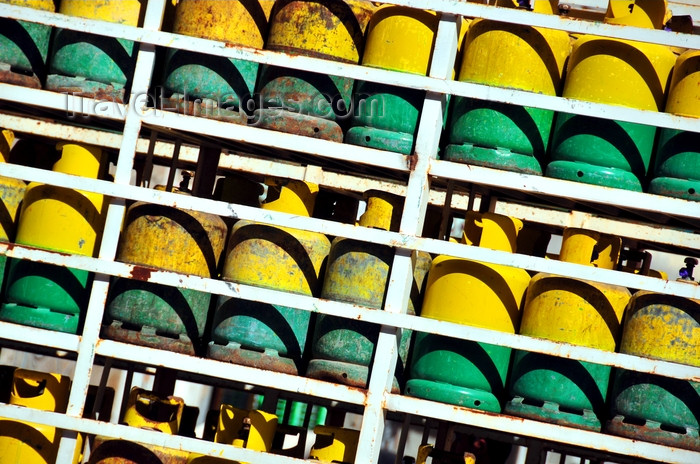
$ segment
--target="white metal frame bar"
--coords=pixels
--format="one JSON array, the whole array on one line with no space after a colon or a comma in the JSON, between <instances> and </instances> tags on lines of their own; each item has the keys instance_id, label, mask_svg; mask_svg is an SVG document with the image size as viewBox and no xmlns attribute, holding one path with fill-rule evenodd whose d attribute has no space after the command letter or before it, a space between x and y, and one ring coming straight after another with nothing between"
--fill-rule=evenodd
<instances>
[{"instance_id":1,"label":"white metal frame bar","mask_svg":"<svg viewBox=\"0 0 700 464\"><path fill-rule=\"evenodd\" d=\"M671 377L700 381L700 367L696 367L633 356L513 334L399 313L383 311L352 304L300 295L217 280L141 267L129 264L76 255L72 256L28 247L0 243L0 252L11 258L25 259L90 271L100 274L133 279L135 275L150 274L148 281L159 284L200 290L215 294L272 304L279 304L305 310L405 329L445 335L451 337L470 340L576 359ZM11 324L3 338L21 341L14 333ZM0 322L0 337L3 337L2 327L4 323ZM47 336L54 332L44 331Z\"/></svg>"}]
</instances>

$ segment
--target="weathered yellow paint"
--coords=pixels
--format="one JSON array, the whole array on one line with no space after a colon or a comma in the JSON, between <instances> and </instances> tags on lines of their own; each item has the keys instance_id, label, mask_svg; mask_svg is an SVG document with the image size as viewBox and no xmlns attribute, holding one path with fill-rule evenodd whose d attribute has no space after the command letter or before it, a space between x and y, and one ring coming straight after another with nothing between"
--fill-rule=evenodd
<instances>
[{"instance_id":1,"label":"weathered yellow paint","mask_svg":"<svg viewBox=\"0 0 700 464\"><path fill-rule=\"evenodd\" d=\"M700 54L700 50L689 50L678 57L673 73L672 78L669 95L666 105L666 112L684 116L695 117L700 117L700 66L698 66Z\"/></svg>"},{"instance_id":2,"label":"weathered yellow paint","mask_svg":"<svg viewBox=\"0 0 700 464\"><path fill-rule=\"evenodd\" d=\"M398 230L398 226L403 209L403 198L389 193L377 190L371 190L364 193L367 204L366 209L359 219L359 225L363 227L382 229L387 231L392 230Z\"/></svg>"},{"instance_id":3,"label":"weathered yellow paint","mask_svg":"<svg viewBox=\"0 0 700 464\"><path fill-rule=\"evenodd\" d=\"M103 203L103 195L94 193L35 183L31 183L27 188L21 210L16 237L16 242L63 252L89 256L93 255L96 242L101 232L104 220L102 215ZM53 171L85 177L97 178L105 159L101 149L83 145L65 143L57 145L62 152L61 158L53 165Z\"/></svg>"},{"instance_id":4,"label":"weathered yellow paint","mask_svg":"<svg viewBox=\"0 0 700 464\"><path fill-rule=\"evenodd\" d=\"M463 47L462 60L457 80L525 90L550 95L557 95L561 87L561 77L571 48L568 34L562 31L501 23L489 20L478 19L471 22ZM512 53L499 53L499 50L512 50ZM547 12L543 4L540 11Z\"/></svg>"},{"instance_id":5,"label":"weathered yellow paint","mask_svg":"<svg viewBox=\"0 0 700 464\"><path fill-rule=\"evenodd\" d=\"M609 39L588 35L580 38L575 42L567 67L567 75L563 93L566 97L601 103L612 104L653 111L664 111L664 92L676 58L675 54L666 46L616 39Z\"/></svg>"},{"instance_id":6,"label":"weathered yellow paint","mask_svg":"<svg viewBox=\"0 0 700 464\"><path fill-rule=\"evenodd\" d=\"M429 275L421 315L425 317L512 333L517 331L520 318L520 305L530 280L528 272L522 269L441 255L434 259ZM519 219L488 213L481 214L470 212L465 223L465 236L464 243L514 253L517 234L524 224ZM478 305L464 303L466 301L479 301Z\"/></svg>"},{"instance_id":7,"label":"weathered yellow paint","mask_svg":"<svg viewBox=\"0 0 700 464\"><path fill-rule=\"evenodd\" d=\"M88 1L82 0L60 0L59 13L79 17L100 20L132 26L138 26L140 17L145 7L146 2L143 0L92 0Z\"/></svg>"},{"instance_id":8,"label":"weathered yellow paint","mask_svg":"<svg viewBox=\"0 0 700 464\"><path fill-rule=\"evenodd\" d=\"M171 271L211 278L216 277L216 269L227 239L227 227L223 219L215 215L196 211L152 206L138 201L130 207L127 213L125 228L120 238L120 245L118 259L125 262L150 266ZM155 214L140 214L141 208L153 208ZM161 185L156 189L164 189ZM205 231L205 236L199 231Z\"/></svg>"},{"instance_id":9,"label":"weathered yellow paint","mask_svg":"<svg viewBox=\"0 0 700 464\"><path fill-rule=\"evenodd\" d=\"M363 65L379 68L425 75L428 71L433 51L439 19L435 12L391 5L382 5L373 15L368 27L367 38L362 60Z\"/></svg>"},{"instance_id":10,"label":"weathered yellow paint","mask_svg":"<svg viewBox=\"0 0 700 464\"><path fill-rule=\"evenodd\" d=\"M0 420L0 464L54 464L61 436L60 430L50 426L21 421L7 420ZM13 376L12 389L9 404L47 411L64 413L68 400L70 381L68 377L57 374L51 374L22 369L16 369Z\"/></svg>"},{"instance_id":11,"label":"weathered yellow paint","mask_svg":"<svg viewBox=\"0 0 700 464\"><path fill-rule=\"evenodd\" d=\"M307 295L313 294L322 265L330 250L330 242L326 236L319 233L278 226L263 226L251 221L237 221L231 229L229 242L222 274L225 279L247 284ZM277 211L307 217L312 213L318 188L315 184L294 180L284 181L268 179L268 199L261 207L266 210ZM247 230L254 230L255 227L265 227L265 234L248 236ZM298 248L304 251L305 258L291 252ZM313 268L306 269L306 258ZM313 269L313 279L307 272ZM280 273L283 268L286 272Z\"/></svg>"},{"instance_id":12,"label":"weathered yellow paint","mask_svg":"<svg viewBox=\"0 0 700 464\"><path fill-rule=\"evenodd\" d=\"M631 295L627 288L541 273L533 277L527 292L520 333L537 337L610 351L615 351L619 337L622 316ZM564 234L560 260L585 265L611 268L611 264L617 262L621 239L580 229L566 229ZM600 248L600 264L593 259L596 248Z\"/></svg>"},{"instance_id":13,"label":"weathered yellow paint","mask_svg":"<svg viewBox=\"0 0 700 464\"><path fill-rule=\"evenodd\" d=\"M274 0L261 0L248 2L212 0L179 0L175 14L173 32L190 36L222 41L255 48L262 49L267 37L267 27Z\"/></svg>"},{"instance_id":14,"label":"weathered yellow paint","mask_svg":"<svg viewBox=\"0 0 700 464\"><path fill-rule=\"evenodd\" d=\"M164 398L140 388L134 387L131 391L129 397L127 407L123 420L129 426L156 430L171 435L177 434L180 424L184 407L184 401L180 398L172 396Z\"/></svg>"},{"instance_id":15,"label":"weathered yellow paint","mask_svg":"<svg viewBox=\"0 0 700 464\"><path fill-rule=\"evenodd\" d=\"M334 0L330 2L317 2L299 1L279 2L280 7L273 9L270 26L267 48L279 50L296 50L309 52L313 54L351 63L359 63L364 31L375 8L368 0ZM333 5L332 10L327 7Z\"/></svg>"},{"instance_id":16,"label":"weathered yellow paint","mask_svg":"<svg viewBox=\"0 0 700 464\"><path fill-rule=\"evenodd\" d=\"M700 323L696 318L700 310L700 300L689 299L679 303L680 298L664 296L645 291L638 291L632 298L629 305L629 314L626 318L620 351L629 354L664 360L692 366L700 367ZM685 281L689 285L697 285L696 282Z\"/></svg>"},{"instance_id":17,"label":"weathered yellow paint","mask_svg":"<svg viewBox=\"0 0 700 464\"><path fill-rule=\"evenodd\" d=\"M634 1L626 0L610 0L605 20L606 23L655 29L661 29L664 25L671 17L671 13L668 9L667 0L638 0Z\"/></svg>"},{"instance_id":18,"label":"weathered yellow paint","mask_svg":"<svg viewBox=\"0 0 700 464\"><path fill-rule=\"evenodd\" d=\"M223 443L254 450L267 452L271 450L279 418L274 414L258 410L248 410L236 408L223 403L220 407L220 411L215 438L215 443Z\"/></svg>"},{"instance_id":19,"label":"weathered yellow paint","mask_svg":"<svg viewBox=\"0 0 700 464\"><path fill-rule=\"evenodd\" d=\"M20 6L46 11L55 12L55 0L0 0L0 3L3 3Z\"/></svg>"},{"instance_id":20,"label":"weathered yellow paint","mask_svg":"<svg viewBox=\"0 0 700 464\"><path fill-rule=\"evenodd\" d=\"M317 441L311 449L309 455L309 459L315 459L322 462L345 462L347 463L354 462L359 438L359 431L345 428L330 426L319 425L313 428L314 433L318 436L324 436L323 443L328 443L326 437L330 437L333 441L326 446L322 446L317 443L320 441L317 437Z\"/></svg>"}]
</instances>

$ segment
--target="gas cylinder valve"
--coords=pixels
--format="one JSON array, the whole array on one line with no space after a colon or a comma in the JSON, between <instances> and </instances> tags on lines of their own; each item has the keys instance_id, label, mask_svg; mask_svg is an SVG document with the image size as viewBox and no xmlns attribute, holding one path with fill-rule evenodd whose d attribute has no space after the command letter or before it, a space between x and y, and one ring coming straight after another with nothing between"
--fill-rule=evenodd
<instances>
[{"instance_id":1,"label":"gas cylinder valve","mask_svg":"<svg viewBox=\"0 0 700 464\"><path fill-rule=\"evenodd\" d=\"M693 272L694 268L698 263L698 259L689 257L684 260L686 266L679 270L679 275L681 280L685 280L694 281Z\"/></svg>"}]
</instances>

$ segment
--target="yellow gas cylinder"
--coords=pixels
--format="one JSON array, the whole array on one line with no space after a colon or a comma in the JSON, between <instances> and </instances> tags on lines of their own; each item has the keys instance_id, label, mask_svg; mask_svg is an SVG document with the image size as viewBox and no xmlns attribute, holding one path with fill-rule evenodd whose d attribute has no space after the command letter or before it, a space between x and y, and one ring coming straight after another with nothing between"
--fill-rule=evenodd
<instances>
[{"instance_id":1,"label":"yellow gas cylinder","mask_svg":"<svg viewBox=\"0 0 700 464\"><path fill-rule=\"evenodd\" d=\"M259 451L270 452L278 423L278 416L261 410L248 410L236 408L227 404L221 404L214 440L217 443L230 444L237 447ZM212 464L219 463L242 464L237 461L233 461L193 454L187 464Z\"/></svg>"},{"instance_id":2,"label":"yellow gas cylinder","mask_svg":"<svg viewBox=\"0 0 700 464\"><path fill-rule=\"evenodd\" d=\"M700 133L667 128L661 128L654 162L653 177L649 186L649 192L658 194L682 198L688 200L700 201ZM689 50L678 57L673 73L669 94L666 104L665 112L690 117L700 118L700 50Z\"/></svg>"},{"instance_id":3,"label":"yellow gas cylinder","mask_svg":"<svg viewBox=\"0 0 700 464\"><path fill-rule=\"evenodd\" d=\"M542 273L533 276L527 291L519 334L614 352L618 343L623 312L630 298L630 292L627 288ZM511 374L510 389L511 400L504 409L510 414L587 429L600 431L611 368L603 365L516 350ZM617 266L622 239L591 231L569 228L564 231L560 260L573 263L613 270Z\"/></svg>"},{"instance_id":4,"label":"yellow gas cylinder","mask_svg":"<svg viewBox=\"0 0 700 464\"><path fill-rule=\"evenodd\" d=\"M49 60L49 74L46 81L46 89L117 102L125 102L125 89L132 76L135 64L134 42L124 39L98 36L65 29L56 29L52 39L51 47L52 51ZM63 14L95 20L99 20L131 26L138 26L144 17L146 0L61 0L58 11Z\"/></svg>"},{"instance_id":5,"label":"yellow gas cylinder","mask_svg":"<svg viewBox=\"0 0 700 464\"><path fill-rule=\"evenodd\" d=\"M516 334L519 327L521 304L530 279L528 272L522 269L442 255L434 259L428 278L421 314L425 317ZM511 355L511 348L418 332L415 339L411 357L410 379L405 386L408 395L499 413ZM517 235L524 225L520 220L496 214L469 212L466 219L463 243L508 252L515 252Z\"/></svg>"},{"instance_id":6,"label":"yellow gas cylinder","mask_svg":"<svg viewBox=\"0 0 700 464\"><path fill-rule=\"evenodd\" d=\"M469 452L453 452L436 449L432 444L423 444L418 447L415 462L415 464L426 464L429 457L432 458L432 462L436 461L441 462L445 461L453 463L474 464L476 463L476 458L474 454Z\"/></svg>"},{"instance_id":7,"label":"yellow gas cylinder","mask_svg":"<svg viewBox=\"0 0 700 464\"><path fill-rule=\"evenodd\" d=\"M0 219L0 241L7 242L11 242L15 240L16 222L20 206L26 189L26 185L24 181L12 178L0 177L0 201L3 208L6 212ZM8 161L11 147L14 142L14 133L9 130L2 130L0 136L0 163L4 163ZM7 258L3 253L0 257L0 288L3 288Z\"/></svg>"},{"instance_id":8,"label":"yellow gas cylinder","mask_svg":"<svg viewBox=\"0 0 700 464\"><path fill-rule=\"evenodd\" d=\"M351 429L333 426L319 425L314 427L313 431L316 436L316 440L309 453L309 459L330 463L335 462L350 463L355 462L355 458L359 439L359 431Z\"/></svg>"},{"instance_id":9,"label":"yellow gas cylinder","mask_svg":"<svg viewBox=\"0 0 700 464\"><path fill-rule=\"evenodd\" d=\"M425 92L366 81L357 81L354 88L352 126L346 133L344 142L402 153L407 155L412 153L414 137ZM439 18L435 12L391 5L382 5L373 15L367 30L367 36L362 61L363 66L426 75L430 65Z\"/></svg>"},{"instance_id":10,"label":"yellow gas cylinder","mask_svg":"<svg viewBox=\"0 0 700 464\"><path fill-rule=\"evenodd\" d=\"M51 464L55 463L61 436L61 431L51 426L7 419L0 419L0 464ZM9 404L47 411L64 413L67 405L70 386L70 381L68 377L57 374L49 374L23 369L15 369L12 382L12 389ZM76 462L80 452L77 448L75 458L72 462Z\"/></svg>"},{"instance_id":11,"label":"yellow gas cylinder","mask_svg":"<svg viewBox=\"0 0 700 464\"><path fill-rule=\"evenodd\" d=\"M40 88L46 74L46 63L52 26L4 18L0 18L0 81L32 88ZM5 3L44 11L55 12L55 0L0 0L0 4Z\"/></svg>"},{"instance_id":12,"label":"yellow gas cylinder","mask_svg":"<svg viewBox=\"0 0 700 464\"><path fill-rule=\"evenodd\" d=\"M478 19L471 22L464 42L458 80L499 87L512 88L548 95L561 95L564 67L571 48L568 34L563 31ZM453 101L447 128L448 144L440 155L442 159L538 175L542 175L542 165L548 146L554 113L550 110L497 103L472 98L456 97ZM534 11L544 14L554 14L558 12L557 2L553 0L538 0L534 2ZM513 7L518 5L511 0L498 5Z\"/></svg>"},{"instance_id":13,"label":"yellow gas cylinder","mask_svg":"<svg viewBox=\"0 0 700 464\"><path fill-rule=\"evenodd\" d=\"M16 238L17 243L64 253L93 256L103 227L103 196L100 194L36 183L30 183L27 188L22 205L18 222ZM6 303L0 307L0 319L12 322L71 333L77 333L82 312L87 304L89 272L72 268L49 265L37 262L12 260L9 268L6 292ZM99 178L106 165L106 158L101 149L72 143L62 143L57 146L62 153L53 166L53 171L89 178Z\"/></svg>"},{"instance_id":14,"label":"yellow gas cylinder","mask_svg":"<svg viewBox=\"0 0 700 464\"><path fill-rule=\"evenodd\" d=\"M653 111L663 111L667 85L676 57L668 46L586 35L581 37L575 42L568 64L562 97ZM639 124L564 113L557 115L550 154L551 159L545 175L579 182L640 191L650 163L657 127ZM613 17L615 9L609 8L608 23L658 28L662 26L666 9L666 0L639 0L626 2L628 15Z\"/></svg>"},{"instance_id":15,"label":"yellow gas cylinder","mask_svg":"<svg viewBox=\"0 0 700 464\"><path fill-rule=\"evenodd\" d=\"M373 358L379 333L379 326L367 322L327 315L318 315L315 323L311 358L307 368L307 376L363 388L367 386L370 364ZM389 246L363 242L359 240L337 237L332 244L324 277L321 297L333 300L379 309L383 307L395 250ZM359 226L384 230L398 231L404 198L383 191L371 190L366 192L367 206L359 221ZM431 257L426 253L413 253L413 274L415 287L410 296L407 313L414 314L418 311L422 282L430 267ZM398 393L403 382L411 334L411 330L403 330L399 341L397 365L392 390Z\"/></svg>"},{"instance_id":16,"label":"yellow gas cylinder","mask_svg":"<svg viewBox=\"0 0 700 464\"><path fill-rule=\"evenodd\" d=\"M120 238L117 260L141 266L208 278L217 278L219 260L224 248L227 235L227 227L223 219L216 215L141 202L136 202L127 210L124 228ZM137 280L120 278L115 280L111 289L107 305L104 335L109 338L136 344L191 354L203 354L203 340L211 297L209 293L196 290L161 285ZM148 277L149 270L143 268L144 277ZM179 194L187 193L175 189ZM165 187L158 186L159 191Z\"/></svg>"},{"instance_id":17,"label":"yellow gas cylinder","mask_svg":"<svg viewBox=\"0 0 700 464\"><path fill-rule=\"evenodd\" d=\"M164 107L175 111L245 124L247 120L245 110L253 111L254 105L252 98L259 65L254 62L203 54L171 48L167 51L163 86L167 97L163 101ZM238 0L225 1L217 0L172 0L177 3L172 33L221 41L234 45L262 49L268 33L268 19L275 0L242 1Z\"/></svg>"},{"instance_id":18,"label":"yellow gas cylinder","mask_svg":"<svg viewBox=\"0 0 700 464\"><path fill-rule=\"evenodd\" d=\"M330 250L330 240L320 233L242 220L235 223L230 234L222 274L224 280L304 295L317 296L320 288L320 271ZM221 297L214 316L212 340L209 345L209 356L220 360L294 374L298 373L309 330L310 312L281 305L271 305L234 298ZM268 186L267 196L262 209L306 217L312 216L319 185L300 181L269 178L266 182Z\"/></svg>"},{"instance_id":19,"label":"yellow gas cylinder","mask_svg":"<svg viewBox=\"0 0 700 464\"><path fill-rule=\"evenodd\" d=\"M259 97L259 107L255 110L254 124L265 128L342 142L343 133L338 121L349 115L353 80L328 74L320 75L308 72L265 65L261 69L255 90ZM331 0L320 2L312 0L278 0L272 10L266 49L292 54L302 55L355 64L360 62L365 30L375 8L371 2L364 0Z\"/></svg>"},{"instance_id":20,"label":"yellow gas cylinder","mask_svg":"<svg viewBox=\"0 0 700 464\"><path fill-rule=\"evenodd\" d=\"M180 398L172 396L164 397L135 386L130 392L123 421L128 426L165 433L171 435L178 435L185 406L184 401ZM96 435L89 461L90 464L113 464L151 462L160 462L172 464L186 464L190 452L158 446L142 444Z\"/></svg>"},{"instance_id":21,"label":"yellow gas cylinder","mask_svg":"<svg viewBox=\"0 0 700 464\"><path fill-rule=\"evenodd\" d=\"M638 440L653 442L669 446L700 451L699 420L696 407L700 404L700 382L668 378L622 369L616 369L611 392L611 418L606 424L606 432ZM639 290L632 297L626 310L619 352L632 355L700 367L700 300L691 299ZM679 281L692 285L698 285L693 279L693 269L697 262L695 258L686 258L686 267L681 268Z\"/></svg>"}]
</instances>

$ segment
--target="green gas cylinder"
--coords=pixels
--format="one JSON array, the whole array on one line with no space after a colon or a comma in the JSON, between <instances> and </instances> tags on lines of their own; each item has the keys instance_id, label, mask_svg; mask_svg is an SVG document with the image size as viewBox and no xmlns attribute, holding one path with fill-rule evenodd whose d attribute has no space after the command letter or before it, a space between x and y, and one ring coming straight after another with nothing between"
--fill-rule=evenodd
<instances>
[{"instance_id":1,"label":"green gas cylinder","mask_svg":"<svg viewBox=\"0 0 700 464\"><path fill-rule=\"evenodd\" d=\"M543 273L533 276L528 288L522 314L520 334L609 351L615 351L619 338L622 315L631 295L627 288ZM535 353L515 351L510 381L510 400L503 409L509 414L586 429L599 431L604 410L611 368L603 365ZM621 246L621 239L586 230L565 228L560 256L562 261L609 269L616 268Z\"/></svg>"},{"instance_id":2,"label":"green gas cylinder","mask_svg":"<svg viewBox=\"0 0 700 464\"><path fill-rule=\"evenodd\" d=\"M221 277L229 281L315 297L320 287L320 272L330 250L330 240L321 233L264 224L241 219L232 226ZM212 339L209 345L209 356L215 359L277 371L295 374L299 373L308 335L311 312L281 305L272 305L235 298L220 297L214 317ZM318 185L295 180L268 179L268 190L263 209L308 217L312 216Z\"/></svg>"},{"instance_id":3,"label":"green gas cylinder","mask_svg":"<svg viewBox=\"0 0 700 464\"><path fill-rule=\"evenodd\" d=\"M665 91L676 57L669 47L660 45L594 36L582 36L575 42L567 67L567 75L562 96L576 99L653 111L662 111L664 107ZM656 134L656 127L639 124L564 113L557 114L550 153L551 159L546 171L547 176L591 184L640 191L649 167ZM648 0L629 1L627 15L612 18L613 8L609 8L608 23L658 28L662 27L666 1Z\"/></svg>"},{"instance_id":4,"label":"green gas cylinder","mask_svg":"<svg viewBox=\"0 0 700 464\"><path fill-rule=\"evenodd\" d=\"M689 200L700 201L700 133L683 131L663 127L660 131L653 171L653 178L648 189L652 193L682 198ZM670 89L665 109L666 112L689 117L700 117L700 50L689 50L678 57L673 71Z\"/></svg>"},{"instance_id":5,"label":"green gas cylinder","mask_svg":"<svg viewBox=\"0 0 700 464\"><path fill-rule=\"evenodd\" d=\"M5 296L6 302L0 308L0 320L76 334L88 300L90 273L86 271L25 260L12 260L9 266ZM103 195L94 193L31 182L27 187L19 217L15 242L59 252L93 257L104 222ZM106 159L101 149L72 143L62 143L57 146L62 154L53 166L53 171L90 178L98 178L106 164Z\"/></svg>"},{"instance_id":6,"label":"green gas cylinder","mask_svg":"<svg viewBox=\"0 0 700 464\"><path fill-rule=\"evenodd\" d=\"M17 179L0 177L0 201L3 208L6 213L0 219L0 241L7 242L11 242L15 240L16 223L20 207L26 188L25 182ZM0 163L4 163L8 161L11 147L14 141L14 133L9 130L2 130L0 136ZM4 281L7 258L3 253L0 257L0 288L2 288Z\"/></svg>"},{"instance_id":7,"label":"green gas cylinder","mask_svg":"<svg viewBox=\"0 0 700 464\"><path fill-rule=\"evenodd\" d=\"M260 99L252 124L261 127L291 133L342 142L343 133L338 121L347 114L351 104L353 79L265 65L261 69L256 88ZM307 0L277 0L272 10L266 49L293 54L322 58L327 60L355 64L359 63L362 51L365 30L374 10L372 3L365 0L326 0L322 2Z\"/></svg>"},{"instance_id":8,"label":"green gas cylinder","mask_svg":"<svg viewBox=\"0 0 700 464\"><path fill-rule=\"evenodd\" d=\"M554 111L462 97L456 97L453 101L447 128L448 143L440 157L447 160L533 174L541 175L554 115ZM514 25L491 20L478 19L471 23L463 46L462 59L458 79L462 81L523 90L549 95L560 95L564 65L570 50L570 41L567 32L521 25ZM534 11L545 14L553 14L558 11L557 3L549 0L536 0L534 4ZM499 6L517 7L516 1L500 1Z\"/></svg>"},{"instance_id":9,"label":"green gas cylinder","mask_svg":"<svg viewBox=\"0 0 700 464\"><path fill-rule=\"evenodd\" d=\"M333 316L319 315L316 321L312 347L312 357L307 368L307 376L363 388L367 386L368 374L380 328L375 324ZM379 309L383 307L394 251L392 247L339 237L333 240L320 297ZM404 198L391 194L373 190L365 193L368 206L358 222L360 226L394 231L398 230ZM429 269L431 260L427 253L415 253L414 258L414 288L408 308L408 314L415 314L419 296L418 292ZM403 329L400 341L396 375L393 384L393 391L398 392L407 358L411 332Z\"/></svg>"},{"instance_id":10,"label":"green gas cylinder","mask_svg":"<svg viewBox=\"0 0 700 464\"><path fill-rule=\"evenodd\" d=\"M246 124L247 120L245 111L250 104L259 67L258 63L170 48L167 53L163 86L167 98L162 102L165 107L179 112ZM173 33L226 42L226 44L262 49L267 35L268 21L274 0L243 1L239 0L175 0L176 4Z\"/></svg>"},{"instance_id":11,"label":"green gas cylinder","mask_svg":"<svg viewBox=\"0 0 700 464\"><path fill-rule=\"evenodd\" d=\"M653 442L675 447L700 451L699 423L700 419L700 382L668 378L618 368L614 374L611 395L611 418L606 425L606 432L638 440ZM621 353L700 367L700 301L696 300L644 291L639 291L632 296L625 316L620 347ZM681 269L682 278L678 280L691 285L697 285L692 276L692 270L697 260L688 257L686 267Z\"/></svg>"},{"instance_id":12,"label":"green gas cylinder","mask_svg":"<svg viewBox=\"0 0 700 464\"><path fill-rule=\"evenodd\" d=\"M424 91L397 87L365 81L357 81L353 96L353 113L352 126L347 132L344 142L407 154L412 154L415 133L424 96ZM377 68L426 75L430 64L439 20L435 12L391 5L382 5L373 15L369 25L362 61L362 65Z\"/></svg>"},{"instance_id":13,"label":"green gas cylinder","mask_svg":"<svg viewBox=\"0 0 700 464\"><path fill-rule=\"evenodd\" d=\"M46 63L51 33L51 26L6 18L0 18L0 82L4 82L34 88L41 88L42 82L46 76ZM55 11L55 0L0 0L0 3L4 3L51 12Z\"/></svg>"},{"instance_id":14,"label":"green gas cylinder","mask_svg":"<svg viewBox=\"0 0 700 464\"><path fill-rule=\"evenodd\" d=\"M511 355L511 348L418 332L412 351L410 377L405 387L408 395L499 413ZM528 272L522 269L441 255L434 259L428 278L421 316L516 334L519 327L521 304L530 279ZM515 252L516 236L524 225L520 220L491 213L482 214L471 212L467 215L463 242L487 248L511 252Z\"/></svg>"},{"instance_id":15,"label":"green gas cylinder","mask_svg":"<svg viewBox=\"0 0 700 464\"><path fill-rule=\"evenodd\" d=\"M136 202L128 208L116 258L120 261L141 266L209 278L217 278L219 259L224 248L227 232L226 225L220 216L142 202ZM108 338L166 350L191 354L203 354L203 339L211 297L209 293L183 288L166 286L143 281L119 278L113 282L108 299L103 335ZM165 190L160 186L155 189Z\"/></svg>"},{"instance_id":16,"label":"green gas cylinder","mask_svg":"<svg viewBox=\"0 0 700 464\"><path fill-rule=\"evenodd\" d=\"M135 63L134 42L126 39L107 37L64 29L57 29L52 38L46 89L122 103L126 100L125 90L133 74ZM146 4L146 0L60 0L58 13L67 15L116 23L131 26L138 26L142 20Z\"/></svg>"}]
</instances>

